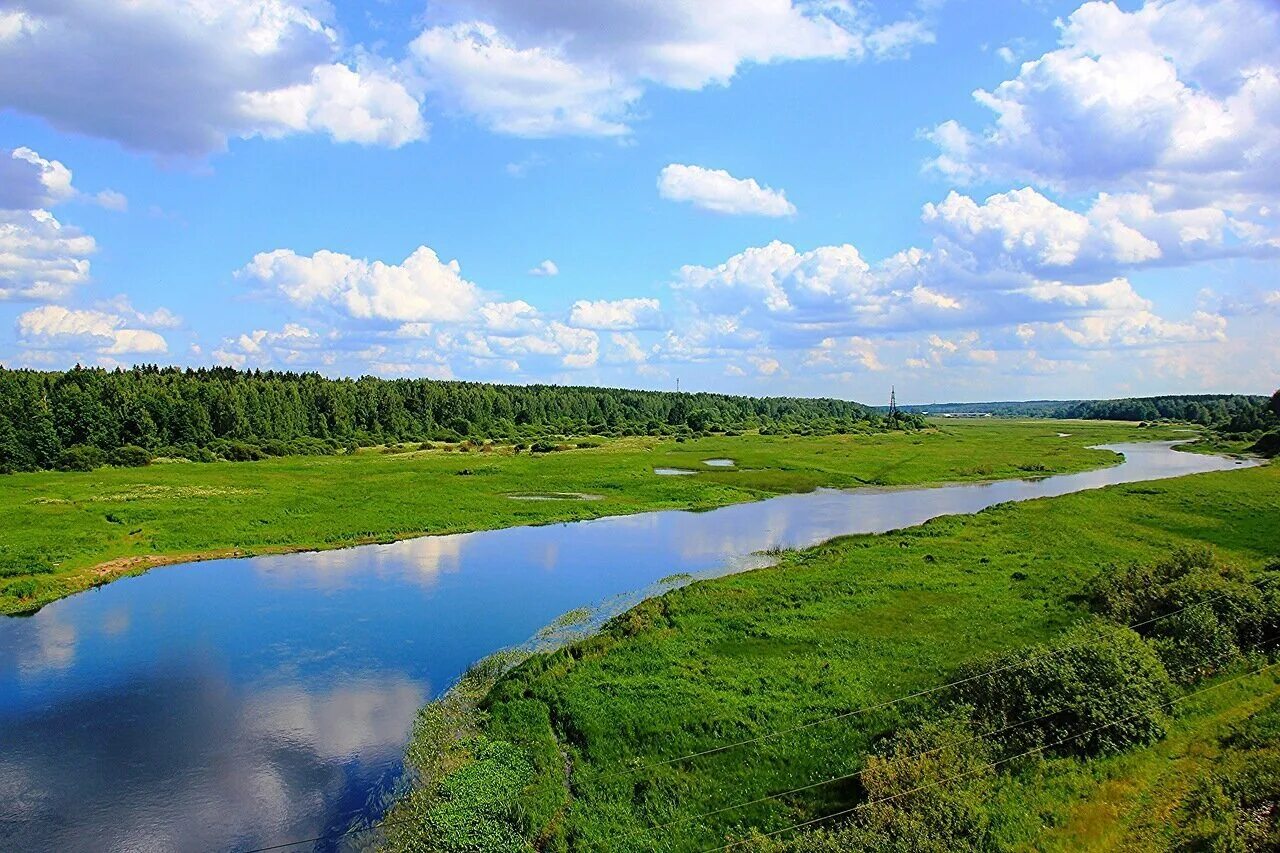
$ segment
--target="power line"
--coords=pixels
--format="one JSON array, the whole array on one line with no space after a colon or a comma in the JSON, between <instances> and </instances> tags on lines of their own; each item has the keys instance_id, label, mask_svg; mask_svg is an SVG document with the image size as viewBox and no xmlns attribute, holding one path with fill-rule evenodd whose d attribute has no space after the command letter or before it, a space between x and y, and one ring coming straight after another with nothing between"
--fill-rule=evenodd
<instances>
[{"instance_id":1,"label":"power line","mask_svg":"<svg viewBox=\"0 0 1280 853\"><path fill-rule=\"evenodd\" d=\"M1238 676L1181 696L1167 702L1157 704L1124 718L1118 719L1048 744L1044 744L1013 756L983 765L975 769L889 796L866 802L835 812L765 833L763 837L772 837L786 832L849 815L860 810L927 790L1039 753L1131 720L1151 711L1172 706L1177 703L1256 675L1280 663L1268 664ZM740 845L740 840L702 851L702 853L718 853Z\"/></svg>"},{"instance_id":2,"label":"power line","mask_svg":"<svg viewBox=\"0 0 1280 853\"><path fill-rule=\"evenodd\" d=\"M922 697L1020 667L1036 661L1054 657L1079 646L1068 645L979 673L882 702L773 732L720 746L598 776L596 782L630 775L647 770L656 769L675 763L774 739L788 734L894 706L903 702ZM241 853L266 853L302 844L339 839L354 834L412 822L412 820L381 822L377 827L368 827L349 829L342 832L245 850ZM1210 598L1196 602L1166 613L1124 626L1131 630L1170 618L1195 607L1206 606L1224 598L1231 593L1224 592ZM1257 587L1261 580L1249 582L1251 586Z\"/></svg>"},{"instance_id":3,"label":"power line","mask_svg":"<svg viewBox=\"0 0 1280 853\"><path fill-rule=\"evenodd\" d=\"M861 777L868 769L864 767L859 770L777 793L766 795L755 799L726 806L684 818L647 826L626 833L621 837L626 837L687 824L704 818L781 798L838 782L851 780ZM950 742L921 752L892 759L890 763L925 757L947 749L961 746L994 737L1025 726L1040 722L1067 711L1084 707L1085 702L1072 704L1039 716L1007 725L999 729ZM1212 663L1216 664L1225 662L1242 651L1238 649L1233 649L1218 656ZM1179 667L1175 672L1182 674L1199 668L1202 664ZM1257 642L1255 649L1280 638L1277 635Z\"/></svg>"},{"instance_id":4,"label":"power line","mask_svg":"<svg viewBox=\"0 0 1280 853\"><path fill-rule=\"evenodd\" d=\"M1054 657L1076 647L1068 645L956 680L924 689L892 699L750 738L633 767L602 774L595 778L594 782L627 776L647 770L657 769L675 763L718 753L745 746L763 742L828 723L888 708L901 703L926 696L1026 665L1035 661ZM1210 604L1226 597L1231 593L1224 592L1216 596L1184 606L1173 611L1124 626L1132 630L1175 616L1192 608ZM1249 584L1255 588L1260 581L1254 581Z\"/></svg>"}]
</instances>

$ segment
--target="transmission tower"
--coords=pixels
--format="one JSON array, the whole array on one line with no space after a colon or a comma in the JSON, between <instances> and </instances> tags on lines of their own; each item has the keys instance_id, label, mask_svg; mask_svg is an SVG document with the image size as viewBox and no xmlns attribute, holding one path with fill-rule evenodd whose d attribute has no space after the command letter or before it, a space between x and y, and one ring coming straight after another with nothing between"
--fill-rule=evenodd
<instances>
[{"instance_id":1,"label":"transmission tower","mask_svg":"<svg viewBox=\"0 0 1280 853\"><path fill-rule=\"evenodd\" d=\"M891 392L887 419L892 426L897 426L899 418L899 413L896 404L896 390L894 386L891 386Z\"/></svg>"}]
</instances>

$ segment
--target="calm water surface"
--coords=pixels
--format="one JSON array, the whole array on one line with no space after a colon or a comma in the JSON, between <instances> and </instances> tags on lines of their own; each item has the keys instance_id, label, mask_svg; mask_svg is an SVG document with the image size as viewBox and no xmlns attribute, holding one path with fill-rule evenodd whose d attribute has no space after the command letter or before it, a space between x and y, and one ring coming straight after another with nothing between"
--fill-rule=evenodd
<instances>
[{"instance_id":1,"label":"calm water surface","mask_svg":"<svg viewBox=\"0 0 1280 853\"><path fill-rule=\"evenodd\" d=\"M402 749L417 708L447 687L469 664L503 647L521 644L563 612L588 604L610 613L657 589L659 580L675 573L712 574L760 564L750 553L774 546L808 545L842 534L886 531L946 514L974 512L999 502L1057 495L1107 485L1237 467L1233 460L1171 451L1168 443L1112 445L1127 458L1118 468L1041 479L927 489L820 491L698 513L662 512L574 523L435 537L330 552L205 562L154 571L55 603L29 618L0 618L0 850L115 851L244 849L339 830L397 776Z\"/></svg>"}]
</instances>

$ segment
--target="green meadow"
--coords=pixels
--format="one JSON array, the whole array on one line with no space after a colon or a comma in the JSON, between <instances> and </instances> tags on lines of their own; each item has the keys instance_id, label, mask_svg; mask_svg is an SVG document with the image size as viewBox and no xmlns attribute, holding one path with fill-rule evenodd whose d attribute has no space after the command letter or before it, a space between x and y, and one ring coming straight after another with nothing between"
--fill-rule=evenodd
<instances>
[{"instance_id":1,"label":"green meadow","mask_svg":"<svg viewBox=\"0 0 1280 853\"><path fill-rule=\"evenodd\" d=\"M942 685L990 655L1016 653L1053 640L1091 615L1088 592L1093 579L1164 558L1180 547L1206 547L1244 579L1280 557L1280 468L1271 466L1102 489L989 509L886 534L849 537L783 556L774 567L688 585L642 603L596 634L553 652L534 655L504 675L497 665L472 672L457 696L424 710L408 753L419 784L383 822L389 849L490 850L510 849L700 851L742 839L741 851L799 851L950 849L1252 849L1230 833L1252 821L1273 827L1280 790L1280 679L1275 668L1222 686L1159 713L1164 737L1105 757L1043 754L1002 765L953 792L910 798L893 827L931 821L945 829L927 845L907 834L874 835L795 834L786 829L867 802L869 781L857 779L883 736L931 721L939 712L931 696L885 704ZM1045 448L1023 425L962 425L946 438L975 449L983 436L1014 435ZM1239 805L1260 803L1256 816Z\"/></svg>"},{"instance_id":2,"label":"green meadow","mask_svg":"<svg viewBox=\"0 0 1280 853\"><path fill-rule=\"evenodd\" d=\"M88 472L33 472L0 476L0 512L5 520L0 546L0 613L25 611L92 586L167 563L283 551L334 548L422 535L544 523L671 508L707 508L821 487L928 484L1062 473L1115 464L1117 457L1088 445L1122 440L1186 437L1186 433L1121 423L1070 421L938 421L929 430L821 436L714 436L687 440L630 438L567 440L559 452L532 454L509 445L434 444L365 449L352 455L279 457L254 462L158 463L142 468L102 468ZM697 476L654 476L657 466L698 470ZM711 468L702 460L731 457L733 468Z\"/></svg>"}]
</instances>

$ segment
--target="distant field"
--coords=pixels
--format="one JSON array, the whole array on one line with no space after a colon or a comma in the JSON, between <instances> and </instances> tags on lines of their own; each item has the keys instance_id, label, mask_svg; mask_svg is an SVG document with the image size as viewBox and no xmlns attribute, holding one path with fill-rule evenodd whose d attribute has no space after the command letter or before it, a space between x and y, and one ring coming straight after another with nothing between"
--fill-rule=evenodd
<instances>
[{"instance_id":1,"label":"distant field","mask_svg":"<svg viewBox=\"0 0 1280 853\"><path fill-rule=\"evenodd\" d=\"M702 438L683 442L643 438L605 440L599 447L536 455L499 447L488 452L422 451L387 453L375 448L351 456L275 458L254 463L158 464L143 468L106 468L84 473L41 472L0 476L0 512L6 520L0 542L0 613L26 610L74 592L166 562L277 551L331 548L422 535L561 521L668 508L706 508L823 486L900 485L982 480L1076 471L1112 464L1116 457L1087 445L1122 440L1186 437L1186 433L1108 422L945 421L924 432L816 437L743 436ZM654 467L692 468L698 476L655 477ZM734 468L711 468L701 463L706 458L734 458Z\"/></svg>"},{"instance_id":2,"label":"distant field","mask_svg":"<svg viewBox=\"0 0 1280 853\"><path fill-rule=\"evenodd\" d=\"M817 786L775 799L762 798L857 771L875 739L928 709L910 702L816 726L811 723L944 683L963 665L988 652L1022 648L1054 637L1089 612L1080 595L1096 573L1166 555L1177 545L1204 544L1241 569L1255 570L1280 555L1280 468L1272 467L1199 475L993 507L976 515L942 518L900 532L843 538L786 556L774 567L694 584L640 604L602 633L559 651L534 657L497 682L482 705L486 722L448 758L454 768L443 785L451 798L427 819L410 817L424 800L406 800L391 815L393 849L416 849L424 824L440 837L439 850L461 840L529 838L542 850L706 850L751 826L766 833L846 808L860 797L856 780ZM1214 763L1221 753L1258 763L1280 789L1276 709L1252 742L1228 739L1233 727L1280 698L1280 680L1272 671L1181 707L1168 737L1152 746L1105 760L1037 759L1004 768L986 812L995 849L1165 850L1195 820L1206 771L1229 777L1233 764ZM764 736L762 742L669 763L670 759ZM772 846L760 844L749 851L850 849L837 846ZM975 446L986 425L956 427ZM499 789L511 800L485 800L485 792ZM422 744L413 745L410 757L431 754ZM426 725L417 738L436 736Z\"/></svg>"}]
</instances>

